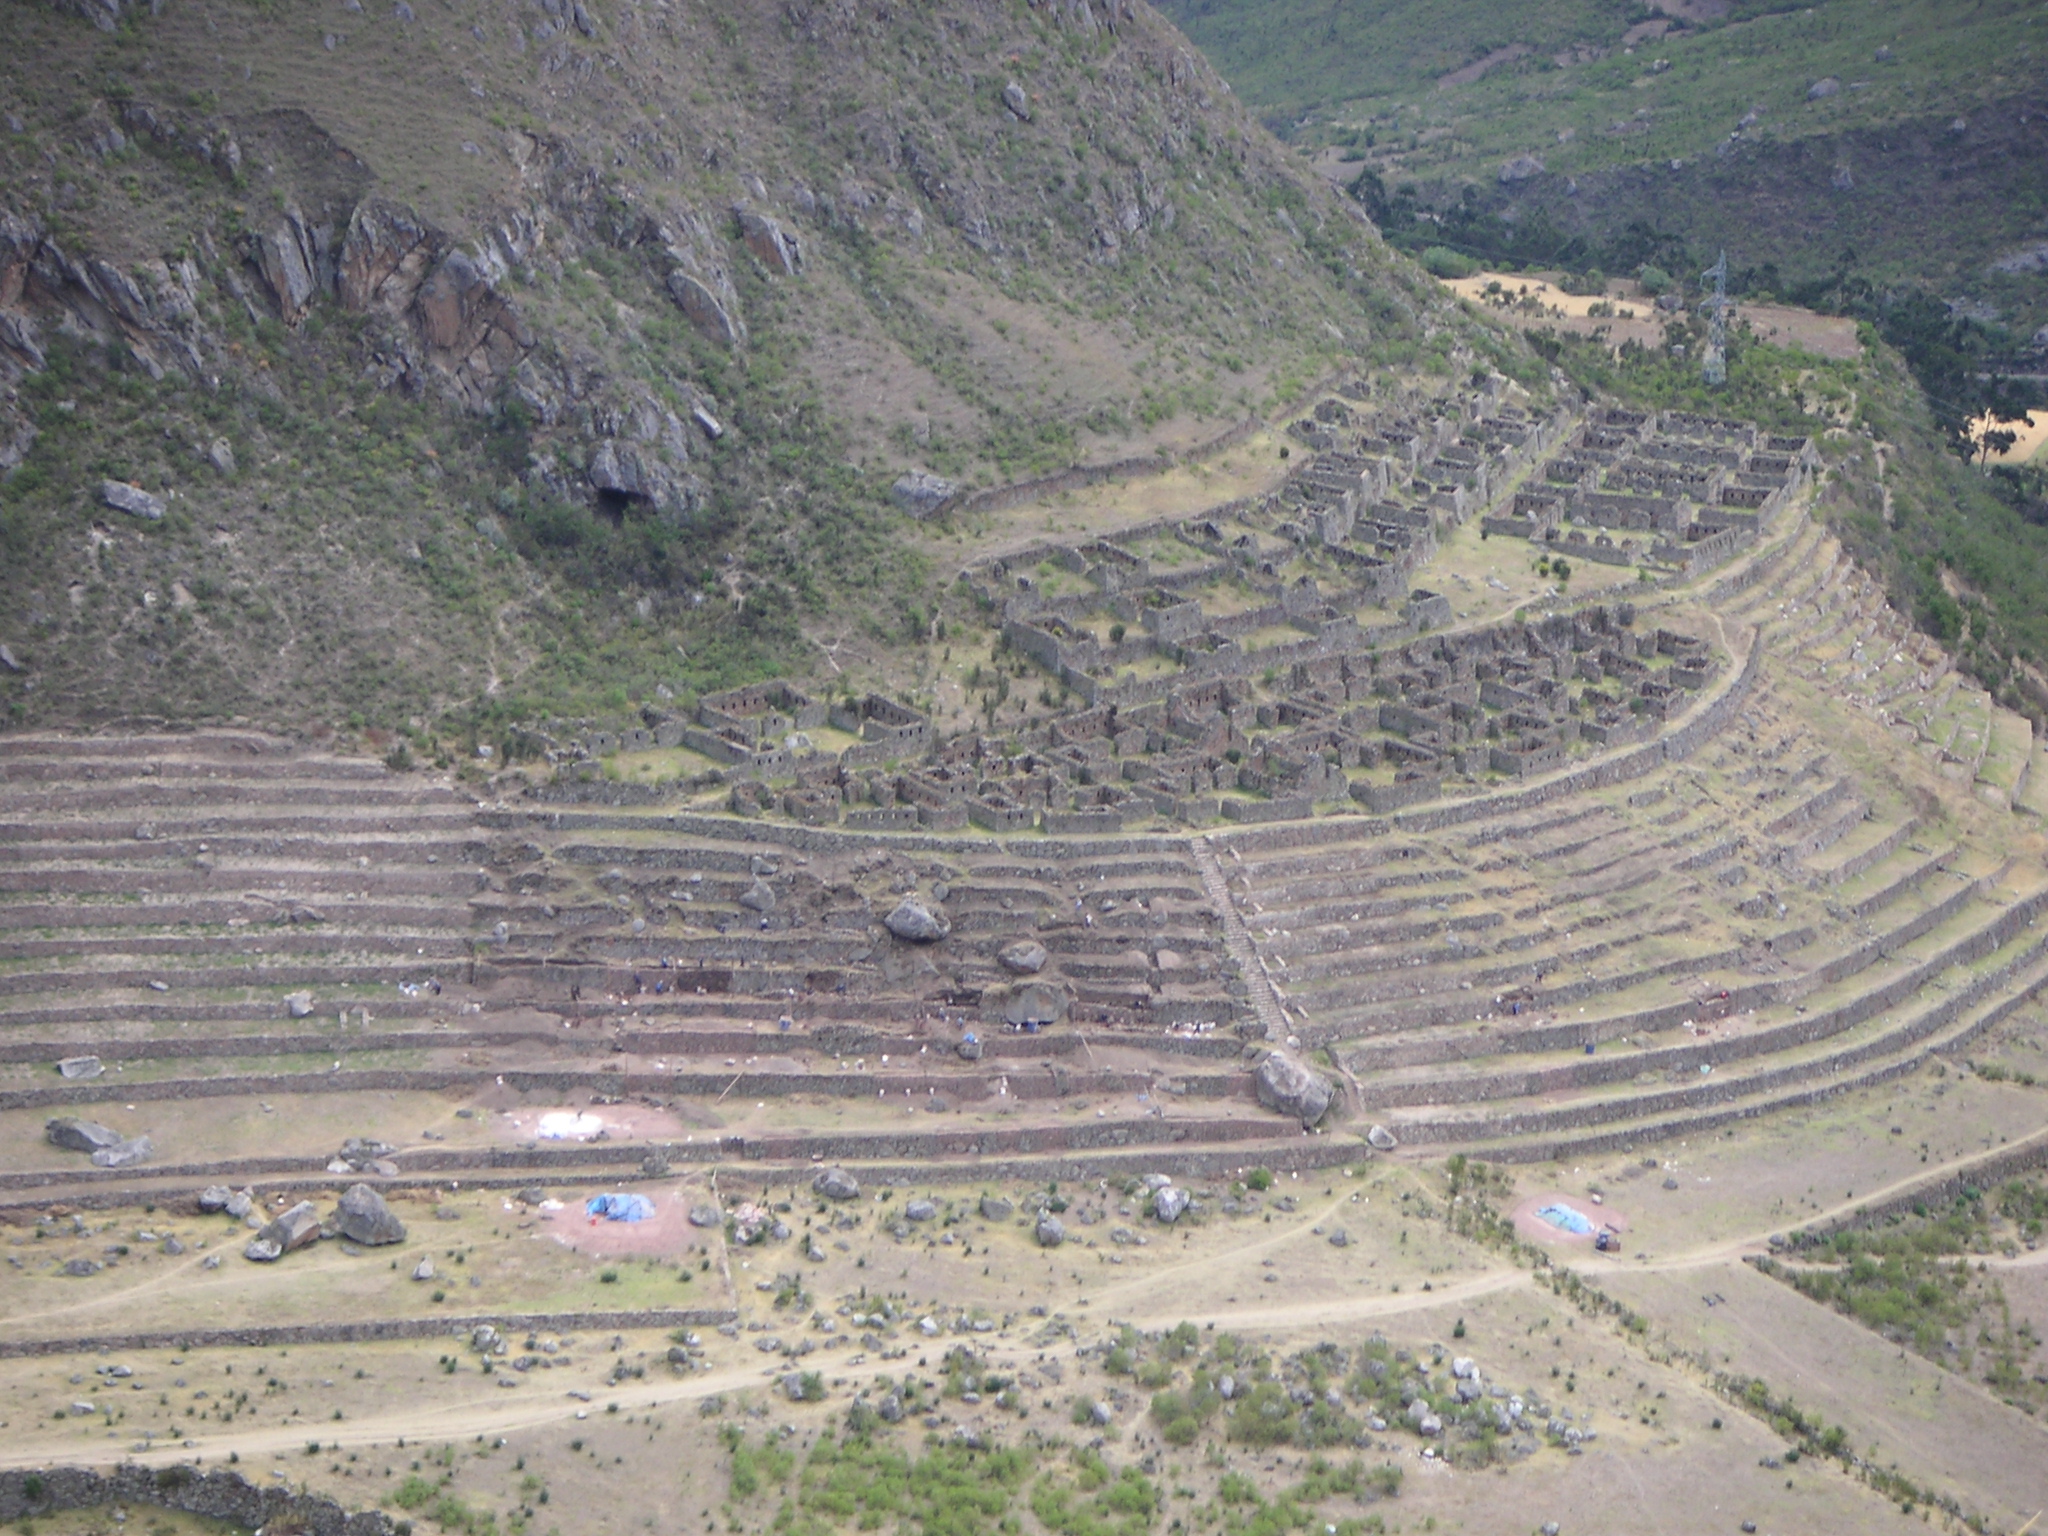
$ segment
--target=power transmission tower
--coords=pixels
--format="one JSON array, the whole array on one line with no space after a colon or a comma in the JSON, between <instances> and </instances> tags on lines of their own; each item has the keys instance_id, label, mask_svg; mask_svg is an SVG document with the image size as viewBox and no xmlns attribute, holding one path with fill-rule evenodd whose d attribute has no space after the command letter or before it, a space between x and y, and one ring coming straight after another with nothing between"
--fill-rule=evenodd
<instances>
[{"instance_id":1,"label":"power transmission tower","mask_svg":"<svg viewBox=\"0 0 2048 1536\"><path fill-rule=\"evenodd\" d=\"M1712 278L1715 292L1709 301L1709 334L1703 360L1703 379L1709 386L1720 387L1726 384L1726 315L1729 302L1726 291L1727 265L1726 252L1722 250L1715 264L1702 274L1702 278Z\"/></svg>"}]
</instances>

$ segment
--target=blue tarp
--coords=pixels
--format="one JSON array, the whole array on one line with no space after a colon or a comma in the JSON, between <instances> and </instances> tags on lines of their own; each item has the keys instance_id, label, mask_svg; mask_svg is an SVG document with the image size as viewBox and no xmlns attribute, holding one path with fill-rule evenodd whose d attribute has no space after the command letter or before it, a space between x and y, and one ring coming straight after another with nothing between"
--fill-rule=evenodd
<instances>
[{"instance_id":1,"label":"blue tarp","mask_svg":"<svg viewBox=\"0 0 2048 1536\"><path fill-rule=\"evenodd\" d=\"M586 1213L593 1217L602 1217L610 1221L637 1222L652 1219L655 1213L652 1203L643 1196L636 1194L601 1194L590 1199L586 1205Z\"/></svg>"},{"instance_id":2,"label":"blue tarp","mask_svg":"<svg viewBox=\"0 0 2048 1536\"><path fill-rule=\"evenodd\" d=\"M1560 1204L1552 1204L1540 1208L1536 1213L1539 1218L1564 1231L1577 1235L1589 1235L1594 1229L1589 1219L1574 1209Z\"/></svg>"}]
</instances>

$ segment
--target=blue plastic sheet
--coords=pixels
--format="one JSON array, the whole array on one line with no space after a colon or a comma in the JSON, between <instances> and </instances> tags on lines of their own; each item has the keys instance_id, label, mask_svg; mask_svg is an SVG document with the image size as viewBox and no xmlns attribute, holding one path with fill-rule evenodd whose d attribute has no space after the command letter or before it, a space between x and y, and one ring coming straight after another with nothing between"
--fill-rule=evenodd
<instances>
[{"instance_id":1,"label":"blue plastic sheet","mask_svg":"<svg viewBox=\"0 0 2048 1536\"><path fill-rule=\"evenodd\" d=\"M1578 1235L1589 1235L1594 1229L1589 1219L1575 1209L1559 1204L1552 1204L1540 1208L1536 1213L1538 1217L1563 1231Z\"/></svg>"},{"instance_id":2,"label":"blue plastic sheet","mask_svg":"<svg viewBox=\"0 0 2048 1536\"><path fill-rule=\"evenodd\" d=\"M655 1213L652 1203L642 1195L626 1193L622 1194L601 1194L590 1199L586 1205L586 1213L591 1216L622 1222L638 1222L652 1219Z\"/></svg>"}]
</instances>

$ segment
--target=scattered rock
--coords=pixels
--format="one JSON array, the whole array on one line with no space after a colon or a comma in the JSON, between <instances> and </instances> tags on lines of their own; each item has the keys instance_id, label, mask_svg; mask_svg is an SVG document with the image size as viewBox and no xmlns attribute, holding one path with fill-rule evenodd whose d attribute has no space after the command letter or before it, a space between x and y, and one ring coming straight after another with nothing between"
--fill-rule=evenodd
<instances>
[{"instance_id":1,"label":"scattered rock","mask_svg":"<svg viewBox=\"0 0 2048 1536\"><path fill-rule=\"evenodd\" d=\"M294 1019L304 1019L312 1014L314 1006L312 995L309 991L299 991L287 995L284 1000L287 1016Z\"/></svg>"},{"instance_id":2,"label":"scattered rock","mask_svg":"<svg viewBox=\"0 0 2048 1536\"><path fill-rule=\"evenodd\" d=\"M68 1277L85 1277L100 1272L103 1266L99 1261L86 1258L74 1258L64 1264L62 1272Z\"/></svg>"},{"instance_id":3,"label":"scattered rock","mask_svg":"<svg viewBox=\"0 0 2048 1536\"><path fill-rule=\"evenodd\" d=\"M1348 1233L1344 1228L1339 1227L1330 1231L1327 1236L1327 1241L1331 1246L1339 1248L1347 1247L1349 1243Z\"/></svg>"},{"instance_id":4,"label":"scattered rock","mask_svg":"<svg viewBox=\"0 0 2048 1536\"><path fill-rule=\"evenodd\" d=\"M1048 963L1049 955L1044 945L1035 940L1023 939L1007 945L999 952L998 960L1003 967L1015 974L1024 975L1036 974Z\"/></svg>"},{"instance_id":5,"label":"scattered rock","mask_svg":"<svg viewBox=\"0 0 2048 1536\"><path fill-rule=\"evenodd\" d=\"M1503 165L1498 175L1500 185L1511 185L1542 175L1546 168L1544 162L1533 154L1522 154L1512 158Z\"/></svg>"},{"instance_id":6,"label":"scattered rock","mask_svg":"<svg viewBox=\"0 0 2048 1536\"><path fill-rule=\"evenodd\" d=\"M876 1406L876 1414L886 1423L899 1423L904 1415L903 1403L899 1392L893 1390Z\"/></svg>"},{"instance_id":7,"label":"scattered rock","mask_svg":"<svg viewBox=\"0 0 2048 1536\"><path fill-rule=\"evenodd\" d=\"M1173 1224L1188 1209L1191 1197L1186 1190L1170 1186L1157 1189L1153 1197L1153 1214L1162 1223Z\"/></svg>"},{"instance_id":8,"label":"scattered rock","mask_svg":"<svg viewBox=\"0 0 2048 1536\"><path fill-rule=\"evenodd\" d=\"M548 1197L544 1188L540 1186L529 1186L520 1190L517 1197L521 1203L531 1207L538 1207L544 1203Z\"/></svg>"},{"instance_id":9,"label":"scattered rock","mask_svg":"<svg viewBox=\"0 0 2048 1536\"><path fill-rule=\"evenodd\" d=\"M311 1201L301 1201L263 1226L244 1249L245 1257L256 1262L271 1262L287 1253L306 1247L318 1241L323 1229L316 1209Z\"/></svg>"},{"instance_id":10,"label":"scattered rock","mask_svg":"<svg viewBox=\"0 0 2048 1536\"><path fill-rule=\"evenodd\" d=\"M915 1222L930 1221L936 1217L937 1211L935 1203L926 1197L910 1201L904 1208L904 1215L907 1220Z\"/></svg>"},{"instance_id":11,"label":"scattered rock","mask_svg":"<svg viewBox=\"0 0 2048 1536\"><path fill-rule=\"evenodd\" d=\"M50 1143L63 1149L90 1153L120 1145L125 1140L119 1132L98 1123L70 1117L59 1117L46 1123L46 1137Z\"/></svg>"},{"instance_id":12,"label":"scattered rock","mask_svg":"<svg viewBox=\"0 0 2048 1536\"><path fill-rule=\"evenodd\" d=\"M764 914L773 910L776 905L776 897L774 891L762 879L756 878L739 898L739 904L749 910Z\"/></svg>"},{"instance_id":13,"label":"scattered rock","mask_svg":"<svg viewBox=\"0 0 2048 1536\"><path fill-rule=\"evenodd\" d=\"M403 1241L407 1235L405 1226L390 1209L380 1194L366 1184L359 1183L350 1187L341 1198L329 1225L343 1237L366 1246L384 1245Z\"/></svg>"},{"instance_id":14,"label":"scattered rock","mask_svg":"<svg viewBox=\"0 0 2048 1536\"><path fill-rule=\"evenodd\" d=\"M1807 95L1807 100L1820 100L1834 96L1842 90L1840 80L1834 77L1824 77L1810 86Z\"/></svg>"},{"instance_id":15,"label":"scattered rock","mask_svg":"<svg viewBox=\"0 0 2048 1536\"><path fill-rule=\"evenodd\" d=\"M174 1257L183 1255L186 1250L183 1243L174 1235L164 1237L160 1246L160 1250L164 1255Z\"/></svg>"},{"instance_id":16,"label":"scattered rock","mask_svg":"<svg viewBox=\"0 0 2048 1536\"><path fill-rule=\"evenodd\" d=\"M151 521L162 520L167 507L161 499L128 482L105 478L100 485L100 497L107 506Z\"/></svg>"},{"instance_id":17,"label":"scattered rock","mask_svg":"<svg viewBox=\"0 0 2048 1536\"><path fill-rule=\"evenodd\" d=\"M930 517L954 495L956 487L948 480L924 470L912 470L897 479L891 489L892 497L910 516L920 519Z\"/></svg>"},{"instance_id":18,"label":"scattered rock","mask_svg":"<svg viewBox=\"0 0 2048 1536\"><path fill-rule=\"evenodd\" d=\"M436 1272L430 1257L422 1257L410 1274L413 1281L429 1281L435 1278Z\"/></svg>"},{"instance_id":19,"label":"scattered rock","mask_svg":"<svg viewBox=\"0 0 2048 1536\"><path fill-rule=\"evenodd\" d=\"M804 1401L805 1394L803 1381L800 1373L791 1372L782 1377L780 1384L786 1398L794 1402Z\"/></svg>"},{"instance_id":20,"label":"scattered rock","mask_svg":"<svg viewBox=\"0 0 2048 1536\"><path fill-rule=\"evenodd\" d=\"M254 1205L253 1191L249 1189L231 1192L227 1202L223 1208L226 1214L236 1219L244 1219L252 1217Z\"/></svg>"},{"instance_id":21,"label":"scattered rock","mask_svg":"<svg viewBox=\"0 0 2048 1536\"><path fill-rule=\"evenodd\" d=\"M956 1053L962 1060L977 1061L984 1057L984 1045L976 1035L969 1033L956 1046Z\"/></svg>"},{"instance_id":22,"label":"scattered rock","mask_svg":"<svg viewBox=\"0 0 2048 1536\"><path fill-rule=\"evenodd\" d=\"M1320 1121L1329 1109L1332 1097L1330 1086L1319 1076L1293 1057L1277 1051L1268 1054L1254 1074L1258 1099L1268 1107L1293 1116L1306 1128Z\"/></svg>"},{"instance_id":23,"label":"scattered rock","mask_svg":"<svg viewBox=\"0 0 2048 1536\"><path fill-rule=\"evenodd\" d=\"M935 915L922 903L906 896L885 918L885 925L891 933L908 942L923 944L936 942L945 938L950 931L950 924L943 918Z\"/></svg>"},{"instance_id":24,"label":"scattered rock","mask_svg":"<svg viewBox=\"0 0 2048 1536\"><path fill-rule=\"evenodd\" d=\"M98 1056L87 1055L61 1059L56 1065L61 1076L68 1080L87 1080L99 1077L105 1071L102 1061Z\"/></svg>"},{"instance_id":25,"label":"scattered rock","mask_svg":"<svg viewBox=\"0 0 2048 1536\"><path fill-rule=\"evenodd\" d=\"M984 1195L979 1202L980 1214L984 1220L1000 1222L1009 1220L1014 1213L1014 1205L1006 1198L995 1195Z\"/></svg>"},{"instance_id":26,"label":"scattered rock","mask_svg":"<svg viewBox=\"0 0 2048 1536\"><path fill-rule=\"evenodd\" d=\"M1376 1150L1384 1152L1394 1150L1399 1143L1392 1133L1380 1125L1374 1124L1369 1129L1366 1136L1368 1144Z\"/></svg>"},{"instance_id":27,"label":"scattered rock","mask_svg":"<svg viewBox=\"0 0 2048 1536\"><path fill-rule=\"evenodd\" d=\"M719 1227L722 1220L721 1212L716 1204L704 1204L691 1207L687 1218L691 1226L707 1229Z\"/></svg>"},{"instance_id":28,"label":"scattered rock","mask_svg":"<svg viewBox=\"0 0 2048 1536\"><path fill-rule=\"evenodd\" d=\"M13 673L19 673L26 670L26 666L16 655L8 645L0 643L0 666Z\"/></svg>"},{"instance_id":29,"label":"scattered rock","mask_svg":"<svg viewBox=\"0 0 2048 1536\"><path fill-rule=\"evenodd\" d=\"M854 1199L859 1195L859 1183L842 1169L836 1167L821 1170L812 1181L813 1190L831 1200L842 1201Z\"/></svg>"},{"instance_id":30,"label":"scattered rock","mask_svg":"<svg viewBox=\"0 0 2048 1536\"><path fill-rule=\"evenodd\" d=\"M216 438L209 445L206 451L206 457L217 472L223 475L232 475L237 467L235 455L230 444L223 438Z\"/></svg>"},{"instance_id":31,"label":"scattered rock","mask_svg":"<svg viewBox=\"0 0 2048 1536\"><path fill-rule=\"evenodd\" d=\"M1035 1239L1041 1247L1052 1248L1060 1246L1066 1240L1066 1232L1063 1224L1050 1211L1040 1213L1035 1228Z\"/></svg>"},{"instance_id":32,"label":"scattered rock","mask_svg":"<svg viewBox=\"0 0 2048 1536\"><path fill-rule=\"evenodd\" d=\"M1002 99L1006 108L1021 122L1030 122L1032 117L1027 94L1018 82L1011 80L1005 84L1002 93Z\"/></svg>"},{"instance_id":33,"label":"scattered rock","mask_svg":"<svg viewBox=\"0 0 2048 1536\"><path fill-rule=\"evenodd\" d=\"M103 1168L117 1168L130 1166L148 1159L155 1152L149 1135L145 1134L110 1146L102 1147L92 1153L91 1160L95 1166Z\"/></svg>"},{"instance_id":34,"label":"scattered rock","mask_svg":"<svg viewBox=\"0 0 2048 1536\"><path fill-rule=\"evenodd\" d=\"M1455 1379L1462 1380L1478 1379L1476 1362L1471 1357L1454 1357L1452 1364L1452 1374Z\"/></svg>"}]
</instances>

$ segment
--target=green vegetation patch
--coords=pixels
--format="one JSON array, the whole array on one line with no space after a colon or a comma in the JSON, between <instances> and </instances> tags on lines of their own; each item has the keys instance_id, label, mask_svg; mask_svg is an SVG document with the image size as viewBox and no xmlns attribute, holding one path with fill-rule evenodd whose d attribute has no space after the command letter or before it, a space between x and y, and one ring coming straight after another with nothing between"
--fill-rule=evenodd
<instances>
[{"instance_id":1,"label":"green vegetation patch","mask_svg":"<svg viewBox=\"0 0 2048 1536\"><path fill-rule=\"evenodd\" d=\"M1923 1206L1876 1227L1844 1230L1799 1246L1796 1261L1763 1260L1758 1268L1809 1296L1958 1373L1976 1376L2006 1400L2033 1412L2048 1404L2048 1387L2034 1370L2042 1341L2028 1320L2015 1321L2001 1285L1985 1259L2014 1257L2039 1243L2048 1215L2048 1181L2033 1178L2010 1181L1992 1192L1968 1187L1943 1210Z\"/></svg>"}]
</instances>

